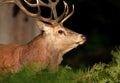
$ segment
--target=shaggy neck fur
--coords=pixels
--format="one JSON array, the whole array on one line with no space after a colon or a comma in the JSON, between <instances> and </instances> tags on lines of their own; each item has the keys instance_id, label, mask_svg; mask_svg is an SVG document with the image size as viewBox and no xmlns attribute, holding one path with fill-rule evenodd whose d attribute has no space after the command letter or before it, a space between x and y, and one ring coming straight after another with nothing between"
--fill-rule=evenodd
<instances>
[{"instance_id":1,"label":"shaggy neck fur","mask_svg":"<svg viewBox=\"0 0 120 83\"><path fill-rule=\"evenodd\" d=\"M41 64L39 65L43 67L47 66L50 66L51 69L53 69L57 67L61 62L62 61L62 57L58 49L57 49L53 47L55 45L52 45L49 43L43 38L42 37L44 36L39 36L37 37L32 41L26 45L24 47L22 52L22 56L20 56L21 58L21 62L25 64L26 64L30 63L29 64L34 62L38 62Z\"/></svg>"}]
</instances>

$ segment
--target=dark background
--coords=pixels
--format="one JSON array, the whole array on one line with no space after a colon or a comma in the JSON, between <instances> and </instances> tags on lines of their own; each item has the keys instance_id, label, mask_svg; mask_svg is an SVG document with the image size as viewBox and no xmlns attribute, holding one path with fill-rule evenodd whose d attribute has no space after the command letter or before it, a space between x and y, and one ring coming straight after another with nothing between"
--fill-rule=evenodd
<instances>
[{"instance_id":1,"label":"dark background","mask_svg":"<svg viewBox=\"0 0 120 83\"><path fill-rule=\"evenodd\" d=\"M66 56L64 56L64 59L63 64L67 64L73 67L73 68L77 68L83 66L87 66L87 67L99 62L109 63L112 59L111 51L116 49L120 44L120 34L119 29L120 25L119 21L120 17L120 11L119 13L120 7L120 1L116 1L114 0L114 2L111 0L71 0L71 3L69 0L65 0L67 1L71 4L74 3L75 5L75 12L73 16L67 21L66 20L65 26L67 26L71 29L77 32L84 34L87 38L87 40L85 44L77 48L66 54Z\"/></svg>"}]
</instances>

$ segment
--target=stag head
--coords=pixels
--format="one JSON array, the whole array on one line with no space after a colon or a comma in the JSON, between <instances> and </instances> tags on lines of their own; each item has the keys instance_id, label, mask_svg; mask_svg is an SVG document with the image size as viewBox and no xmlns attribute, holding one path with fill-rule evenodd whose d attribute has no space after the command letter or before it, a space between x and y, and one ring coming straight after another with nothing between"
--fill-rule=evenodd
<instances>
[{"instance_id":1,"label":"stag head","mask_svg":"<svg viewBox=\"0 0 120 83\"><path fill-rule=\"evenodd\" d=\"M41 61L41 56L43 59L43 56L54 56L49 59L51 59L50 63L52 64L56 64L57 65L61 63L62 59L62 55L74 48L78 46L78 45L82 45L86 40L85 36L81 34L75 32L64 27L63 24L66 20L72 16L74 12L74 5L72 5L72 10L73 11L69 12L69 8L67 3L64 1L63 0L64 5L64 9L62 14L58 16L57 14L56 7L57 3L58 5L59 0L51 1L53 0L48 0L48 3L46 3L41 0L36 0L36 3L30 3L29 1L25 0L4 0L4 1L0 3L14 3L26 14L30 16L35 18L36 19L36 23L37 27L39 27L42 32L41 34L34 39L29 43L28 42L29 48L30 49L25 50L22 56L23 57L22 60L27 61L29 60L29 62L33 61L37 61L39 56ZM41 15L41 6L43 6L47 7L51 9L51 14L49 18L46 18ZM38 11L37 13L32 13L30 12L22 5L21 1L24 1L28 6L33 7L37 7ZM38 48L43 51L39 51L41 52L36 51L36 49L39 50ZM33 53L34 47L37 47L34 52ZM42 63L46 64L46 62L42 60L43 61ZM53 54L50 52L52 49ZM43 53L43 52L47 52L48 53ZM36 54L36 52L38 53L40 54ZM48 49L47 50L47 51L44 50ZM57 61L56 59L57 59L59 60ZM36 56L37 58L34 57ZM31 50L32 48L32 52ZM56 58L54 57L58 57Z\"/></svg>"},{"instance_id":2,"label":"stag head","mask_svg":"<svg viewBox=\"0 0 120 83\"><path fill-rule=\"evenodd\" d=\"M46 40L46 42L51 43L49 44L56 47L53 48L59 49L63 54L72 49L84 43L86 39L84 35L80 34L79 34L68 29L63 26L63 23L69 18L73 15L74 11L74 5L72 5L72 9L73 9L69 14L69 9L68 4L64 1L63 0L64 5L64 9L63 13L59 16L57 14L56 5L58 4L59 0L51 1L53 0L48 0L48 3L46 3L41 0L36 0L36 3L33 4L26 0L5 0L1 3L15 3L22 11L28 15L36 18L36 23L38 26L43 32L41 35L45 35L43 36ZM51 14L49 18L44 18L46 17L41 16L41 6L47 7L51 9ZM28 6L33 7L37 7L38 11L36 14L34 13L29 12L22 4L21 1L24 1ZM53 41L54 43L54 45L52 45Z\"/></svg>"}]
</instances>

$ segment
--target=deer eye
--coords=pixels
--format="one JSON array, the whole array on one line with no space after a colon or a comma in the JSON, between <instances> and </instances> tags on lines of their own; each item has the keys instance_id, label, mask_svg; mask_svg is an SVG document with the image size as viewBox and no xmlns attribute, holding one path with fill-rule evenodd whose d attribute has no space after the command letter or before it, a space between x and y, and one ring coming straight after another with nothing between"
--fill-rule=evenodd
<instances>
[{"instance_id":1,"label":"deer eye","mask_svg":"<svg viewBox=\"0 0 120 83\"><path fill-rule=\"evenodd\" d=\"M63 30L59 30L58 33L61 34L65 34Z\"/></svg>"}]
</instances>

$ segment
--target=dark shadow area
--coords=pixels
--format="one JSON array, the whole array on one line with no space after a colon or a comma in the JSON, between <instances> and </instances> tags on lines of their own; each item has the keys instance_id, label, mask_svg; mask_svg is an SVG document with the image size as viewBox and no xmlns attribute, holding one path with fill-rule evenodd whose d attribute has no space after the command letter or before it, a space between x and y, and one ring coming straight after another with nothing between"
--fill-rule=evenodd
<instances>
[{"instance_id":1,"label":"dark shadow area","mask_svg":"<svg viewBox=\"0 0 120 83\"><path fill-rule=\"evenodd\" d=\"M120 24L119 20L120 16L120 7L116 5L118 4L117 2L117 1L113 3L111 0L96 0L98 1L90 0L75 0L74 2L70 2L75 4L75 12L73 16L65 23L65 27L66 26L75 31L83 34L86 35L87 39L86 43L84 45L80 46L77 48L68 53L64 56L64 59L63 64L67 64L73 67L73 68L77 68L84 65L85 66L90 66L96 63L100 62L109 63L112 59L111 51L115 48L115 47L120 45L120 40L119 36L120 36L119 28Z\"/></svg>"}]
</instances>

